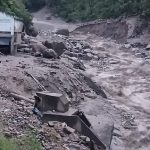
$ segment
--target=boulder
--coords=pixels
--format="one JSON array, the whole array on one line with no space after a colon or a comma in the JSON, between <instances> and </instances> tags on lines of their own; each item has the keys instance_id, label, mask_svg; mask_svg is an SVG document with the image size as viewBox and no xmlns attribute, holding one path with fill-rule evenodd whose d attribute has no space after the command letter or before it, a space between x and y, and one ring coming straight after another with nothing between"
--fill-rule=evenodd
<instances>
[{"instance_id":1,"label":"boulder","mask_svg":"<svg viewBox=\"0 0 150 150\"><path fill-rule=\"evenodd\" d=\"M38 31L32 24L28 29L27 34L31 36L36 37L38 35Z\"/></svg>"},{"instance_id":2,"label":"boulder","mask_svg":"<svg viewBox=\"0 0 150 150\"><path fill-rule=\"evenodd\" d=\"M58 56L54 50L52 49L48 49L42 52L44 58L57 58Z\"/></svg>"},{"instance_id":3,"label":"boulder","mask_svg":"<svg viewBox=\"0 0 150 150\"><path fill-rule=\"evenodd\" d=\"M53 41L47 40L43 42L43 44L46 48L51 49L52 49L57 53L58 57L62 55L65 51L67 49L65 45L62 41Z\"/></svg>"},{"instance_id":4,"label":"boulder","mask_svg":"<svg viewBox=\"0 0 150 150\"><path fill-rule=\"evenodd\" d=\"M48 49L52 49L53 47L52 42L47 40L43 42L43 45L47 47Z\"/></svg>"},{"instance_id":5,"label":"boulder","mask_svg":"<svg viewBox=\"0 0 150 150\"><path fill-rule=\"evenodd\" d=\"M58 57L62 55L65 51L67 49L64 43L62 42L52 42L52 46L55 52L57 53Z\"/></svg>"},{"instance_id":6,"label":"boulder","mask_svg":"<svg viewBox=\"0 0 150 150\"><path fill-rule=\"evenodd\" d=\"M60 35L69 36L69 30L67 29L60 29L55 32L55 33Z\"/></svg>"},{"instance_id":7,"label":"boulder","mask_svg":"<svg viewBox=\"0 0 150 150\"><path fill-rule=\"evenodd\" d=\"M47 50L47 49L43 44L39 43L33 43L35 44L30 44L30 48L31 47L33 52L37 52L44 53L42 52Z\"/></svg>"},{"instance_id":8,"label":"boulder","mask_svg":"<svg viewBox=\"0 0 150 150\"><path fill-rule=\"evenodd\" d=\"M81 50L82 49L82 45L79 43L76 44L76 49Z\"/></svg>"}]
</instances>

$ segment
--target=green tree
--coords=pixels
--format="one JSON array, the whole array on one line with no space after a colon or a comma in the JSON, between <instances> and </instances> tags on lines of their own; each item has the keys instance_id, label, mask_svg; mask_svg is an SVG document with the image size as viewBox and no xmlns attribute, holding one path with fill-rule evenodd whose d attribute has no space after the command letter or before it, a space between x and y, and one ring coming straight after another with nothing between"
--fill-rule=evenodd
<instances>
[{"instance_id":1,"label":"green tree","mask_svg":"<svg viewBox=\"0 0 150 150\"><path fill-rule=\"evenodd\" d=\"M93 20L99 18L115 18L120 16L121 15L125 15L125 16L137 14L141 15L141 14L145 16L146 17L150 16L150 0L46 0L46 3L52 8L61 16L68 20Z\"/></svg>"}]
</instances>

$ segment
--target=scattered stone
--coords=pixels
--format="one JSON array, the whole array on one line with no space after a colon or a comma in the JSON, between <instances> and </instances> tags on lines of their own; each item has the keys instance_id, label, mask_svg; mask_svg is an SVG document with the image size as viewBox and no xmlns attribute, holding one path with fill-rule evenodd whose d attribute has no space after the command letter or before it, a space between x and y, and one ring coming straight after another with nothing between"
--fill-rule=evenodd
<instances>
[{"instance_id":1,"label":"scattered stone","mask_svg":"<svg viewBox=\"0 0 150 150\"><path fill-rule=\"evenodd\" d=\"M28 124L28 127L32 130L36 129L35 128L32 124Z\"/></svg>"},{"instance_id":2,"label":"scattered stone","mask_svg":"<svg viewBox=\"0 0 150 150\"><path fill-rule=\"evenodd\" d=\"M82 49L82 45L79 43L77 43L76 46L77 49L80 50Z\"/></svg>"},{"instance_id":3,"label":"scattered stone","mask_svg":"<svg viewBox=\"0 0 150 150\"><path fill-rule=\"evenodd\" d=\"M49 127L54 127L54 123L50 121L48 123Z\"/></svg>"},{"instance_id":4,"label":"scattered stone","mask_svg":"<svg viewBox=\"0 0 150 150\"><path fill-rule=\"evenodd\" d=\"M64 123L64 128L63 129L65 133L70 134L75 132L75 129L74 129L70 127L65 124Z\"/></svg>"},{"instance_id":5,"label":"scattered stone","mask_svg":"<svg viewBox=\"0 0 150 150\"><path fill-rule=\"evenodd\" d=\"M133 47L136 48L138 47L139 48L145 48L147 45L147 43L136 42L130 45Z\"/></svg>"},{"instance_id":6,"label":"scattered stone","mask_svg":"<svg viewBox=\"0 0 150 150\"><path fill-rule=\"evenodd\" d=\"M8 132L5 132L3 133L6 138L12 138L12 134L11 133L7 131Z\"/></svg>"},{"instance_id":7,"label":"scattered stone","mask_svg":"<svg viewBox=\"0 0 150 150\"><path fill-rule=\"evenodd\" d=\"M87 54L87 53L91 53L91 49L84 49L84 53Z\"/></svg>"},{"instance_id":8,"label":"scattered stone","mask_svg":"<svg viewBox=\"0 0 150 150\"><path fill-rule=\"evenodd\" d=\"M29 53L33 50L29 48L28 48L24 48L24 52L27 53Z\"/></svg>"},{"instance_id":9,"label":"scattered stone","mask_svg":"<svg viewBox=\"0 0 150 150\"><path fill-rule=\"evenodd\" d=\"M85 136L80 136L79 138L84 141L88 143L89 142L91 141L89 137Z\"/></svg>"},{"instance_id":10,"label":"scattered stone","mask_svg":"<svg viewBox=\"0 0 150 150\"><path fill-rule=\"evenodd\" d=\"M150 50L150 44L148 44L146 48L146 50Z\"/></svg>"},{"instance_id":11,"label":"scattered stone","mask_svg":"<svg viewBox=\"0 0 150 150\"><path fill-rule=\"evenodd\" d=\"M66 125L68 124L64 123L62 124L63 130L64 132L68 134L74 133L75 131L76 130L72 128Z\"/></svg>"},{"instance_id":12,"label":"scattered stone","mask_svg":"<svg viewBox=\"0 0 150 150\"><path fill-rule=\"evenodd\" d=\"M131 44L124 44L124 47L127 49L131 48Z\"/></svg>"},{"instance_id":13,"label":"scattered stone","mask_svg":"<svg viewBox=\"0 0 150 150\"><path fill-rule=\"evenodd\" d=\"M92 99L96 99L98 97L96 95L89 93L84 94L85 96Z\"/></svg>"}]
</instances>

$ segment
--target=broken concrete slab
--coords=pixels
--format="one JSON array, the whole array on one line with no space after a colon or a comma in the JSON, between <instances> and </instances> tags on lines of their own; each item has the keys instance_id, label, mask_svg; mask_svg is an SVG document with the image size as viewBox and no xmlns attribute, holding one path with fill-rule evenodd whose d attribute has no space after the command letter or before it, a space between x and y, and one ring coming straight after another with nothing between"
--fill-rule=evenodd
<instances>
[{"instance_id":1,"label":"broken concrete slab","mask_svg":"<svg viewBox=\"0 0 150 150\"><path fill-rule=\"evenodd\" d=\"M38 108L39 108L41 112L51 111L64 112L68 111L69 109L69 102L65 97L63 94L55 93L51 93L47 91L43 91L45 92L38 92L37 95L40 99L40 102L38 104Z\"/></svg>"},{"instance_id":2,"label":"broken concrete slab","mask_svg":"<svg viewBox=\"0 0 150 150\"><path fill-rule=\"evenodd\" d=\"M114 125L113 121L109 118L105 116L101 115L95 116L90 115L86 115L89 121L92 122L92 126L94 130L92 131L94 132L98 135L100 139L107 147L109 150L111 143L113 134L114 126Z\"/></svg>"},{"instance_id":3,"label":"broken concrete slab","mask_svg":"<svg viewBox=\"0 0 150 150\"><path fill-rule=\"evenodd\" d=\"M43 113L43 115L41 119L42 119L43 123L45 123L51 121L58 121L63 123L64 122L70 127L76 130L83 135L88 137L103 150L106 150L106 146L105 145L99 138L96 133L92 132L94 131L92 127L91 129L91 125L90 127L88 123L87 125L86 122L84 122L80 116L77 115L73 115L76 114L77 114L79 113L74 113L74 114L72 115L67 115L63 113L59 113L45 112L47 113Z\"/></svg>"},{"instance_id":4,"label":"broken concrete slab","mask_svg":"<svg viewBox=\"0 0 150 150\"><path fill-rule=\"evenodd\" d=\"M110 147L113 135L114 125L114 121L110 113L109 112L113 111L107 104L104 99L101 99L100 97L91 101L90 97L89 100L87 97L86 102L82 102L80 106L79 107L80 110L84 112L88 120L92 123L92 128L95 130L92 132L96 132L96 133L101 141L106 145L107 149L111 148Z\"/></svg>"}]
</instances>

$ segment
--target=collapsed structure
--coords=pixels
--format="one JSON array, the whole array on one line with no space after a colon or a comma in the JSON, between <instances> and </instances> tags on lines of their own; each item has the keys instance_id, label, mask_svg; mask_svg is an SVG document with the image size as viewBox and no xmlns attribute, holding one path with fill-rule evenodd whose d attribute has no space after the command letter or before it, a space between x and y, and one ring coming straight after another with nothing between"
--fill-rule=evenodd
<instances>
[{"instance_id":1,"label":"collapsed structure","mask_svg":"<svg viewBox=\"0 0 150 150\"><path fill-rule=\"evenodd\" d=\"M10 54L15 55L17 51L17 45L21 43L21 35L24 29L24 25L20 18L17 18L13 16L8 15L2 12L0 12L0 52L6 54Z\"/></svg>"}]
</instances>

